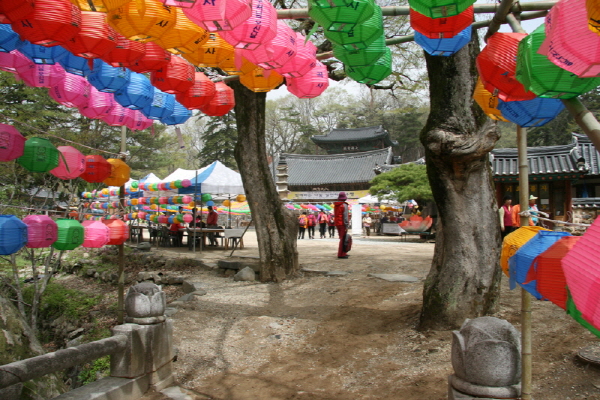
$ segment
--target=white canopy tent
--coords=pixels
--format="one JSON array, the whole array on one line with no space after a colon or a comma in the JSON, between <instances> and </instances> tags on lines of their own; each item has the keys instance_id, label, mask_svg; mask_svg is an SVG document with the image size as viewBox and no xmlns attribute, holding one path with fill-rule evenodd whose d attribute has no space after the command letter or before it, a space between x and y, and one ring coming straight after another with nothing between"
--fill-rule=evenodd
<instances>
[{"instance_id":1,"label":"white canopy tent","mask_svg":"<svg viewBox=\"0 0 600 400\"><path fill-rule=\"evenodd\" d=\"M199 192L204 193L208 193L216 195L222 195L231 196L245 193L241 177L239 173L227 167L219 161L216 161L199 171L198 176L194 176L191 180L193 185L189 188L193 189L196 184Z\"/></svg>"}]
</instances>

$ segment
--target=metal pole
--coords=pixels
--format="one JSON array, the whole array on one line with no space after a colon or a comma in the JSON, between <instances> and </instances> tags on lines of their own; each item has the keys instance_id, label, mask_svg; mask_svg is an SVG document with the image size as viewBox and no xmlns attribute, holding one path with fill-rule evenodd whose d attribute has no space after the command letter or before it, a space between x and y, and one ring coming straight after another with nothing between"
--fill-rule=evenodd
<instances>
[{"instance_id":1,"label":"metal pole","mask_svg":"<svg viewBox=\"0 0 600 400\"><path fill-rule=\"evenodd\" d=\"M197 194L198 190L197 185L198 171L197 169L196 174L194 188L194 209L196 210L194 222L193 241L193 251L195 254L196 248L196 231L197 227L195 219L196 219L198 215L196 203L197 199ZM200 215L202 221L202 216L201 212L202 210L200 208Z\"/></svg>"},{"instance_id":2,"label":"metal pole","mask_svg":"<svg viewBox=\"0 0 600 400\"><path fill-rule=\"evenodd\" d=\"M120 244L118 247L118 305L117 310L118 324L124 324L124 244ZM127 130L126 126L121 126L121 153L120 157L125 163L126 159L126 136ZM125 187L123 183L119 190L119 197L120 209L123 210L125 205Z\"/></svg>"},{"instance_id":3,"label":"metal pole","mask_svg":"<svg viewBox=\"0 0 600 400\"><path fill-rule=\"evenodd\" d=\"M228 199L229 203L228 208L228 228L231 229L231 194L228 194Z\"/></svg>"}]
</instances>

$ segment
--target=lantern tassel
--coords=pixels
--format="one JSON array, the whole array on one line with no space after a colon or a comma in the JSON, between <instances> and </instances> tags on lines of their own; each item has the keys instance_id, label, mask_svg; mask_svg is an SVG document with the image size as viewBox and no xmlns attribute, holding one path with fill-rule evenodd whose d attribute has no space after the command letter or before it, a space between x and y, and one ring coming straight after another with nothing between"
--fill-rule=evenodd
<instances>
[{"instance_id":1,"label":"lantern tassel","mask_svg":"<svg viewBox=\"0 0 600 400\"><path fill-rule=\"evenodd\" d=\"M178 126L176 126L175 129L177 136L180 148L181 149L185 148L185 143L184 145L183 137L181 133L180 127Z\"/></svg>"}]
</instances>

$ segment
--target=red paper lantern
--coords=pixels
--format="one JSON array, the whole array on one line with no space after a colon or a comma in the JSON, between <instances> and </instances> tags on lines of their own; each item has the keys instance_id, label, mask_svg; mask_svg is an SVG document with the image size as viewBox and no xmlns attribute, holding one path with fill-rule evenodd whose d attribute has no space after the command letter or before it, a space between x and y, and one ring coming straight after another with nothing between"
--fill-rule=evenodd
<instances>
[{"instance_id":1,"label":"red paper lantern","mask_svg":"<svg viewBox=\"0 0 600 400\"><path fill-rule=\"evenodd\" d=\"M108 220L103 220L102 223L108 227L109 231L109 240L106 245L120 245L124 243L129 237L129 228L126 223L119 219L112 219Z\"/></svg>"},{"instance_id":2,"label":"red paper lantern","mask_svg":"<svg viewBox=\"0 0 600 400\"><path fill-rule=\"evenodd\" d=\"M195 72L195 77L193 85L186 91L182 93L177 93L176 96L177 101L187 108L192 110L196 110L207 104L211 100L215 93L215 83L210 80L203 72Z\"/></svg>"},{"instance_id":3,"label":"red paper lantern","mask_svg":"<svg viewBox=\"0 0 600 400\"><path fill-rule=\"evenodd\" d=\"M253 50L243 50L242 55L251 62L264 69L269 69L280 68L293 58L296 54L297 45L296 44L296 34L286 23L281 20L277 22L277 33L274 39Z\"/></svg>"},{"instance_id":4,"label":"red paper lantern","mask_svg":"<svg viewBox=\"0 0 600 400\"><path fill-rule=\"evenodd\" d=\"M431 18L420 13L411 8L410 11L410 23L412 28L416 31L431 39L452 38L472 24L474 17L474 13L473 6L469 6L466 10L459 14L454 16L439 18Z\"/></svg>"},{"instance_id":5,"label":"red paper lantern","mask_svg":"<svg viewBox=\"0 0 600 400\"><path fill-rule=\"evenodd\" d=\"M105 62L114 67L126 67L130 68L146 54L146 43L133 41L126 38L113 30L116 36L116 46L100 57Z\"/></svg>"},{"instance_id":6,"label":"red paper lantern","mask_svg":"<svg viewBox=\"0 0 600 400\"><path fill-rule=\"evenodd\" d=\"M60 151L59 160L59 165L50 171L50 173L59 178L65 180L74 179L85 172L86 162L85 156L79 151L71 146L60 146L56 148Z\"/></svg>"},{"instance_id":7,"label":"red paper lantern","mask_svg":"<svg viewBox=\"0 0 600 400\"><path fill-rule=\"evenodd\" d=\"M297 53L291 60L281 67L274 69L280 74L285 77L299 77L305 74L316 66L316 47L312 42L306 41L304 36L296 32Z\"/></svg>"},{"instance_id":8,"label":"red paper lantern","mask_svg":"<svg viewBox=\"0 0 600 400\"><path fill-rule=\"evenodd\" d=\"M177 54L190 53L196 51L209 39L208 32L198 26L185 16L182 9L174 7L176 15L176 22L173 28L156 40L155 43L165 49Z\"/></svg>"},{"instance_id":9,"label":"red paper lantern","mask_svg":"<svg viewBox=\"0 0 600 400\"><path fill-rule=\"evenodd\" d=\"M63 45L65 48L75 55L86 58L97 58L101 57L113 49L117 46L117 34L115 30L106 23L106 14L98 12L86 11L81 11L81 31Z\"/></svg>"},{"instance_id":10,"label":"red paper lantern","mask_svg":"<svg viewBox=\"0 0 600 400\"><path fill-rule=\"evenodd\" d=\"M106 178L110 176L112 165L108 163L105 158L99 155L89 155L85 157L86 162L85 169L84 173L79 176L87 182L94 183L98 183L103 182Z\"/></svg>"},{"instance_id":11,"label":"red paper lantern","mask_svg":"<svg viewBox=\"0 0 600 400\"><path fill-rule=\"evenodd\" d=\"M34 10L22 19L15 21L11 24L14 31L18 33L21 37L35 44L49 46L67 43L71 39L80 31L81 19L81 11L67 0L36 0ZM23 0L3 0L3 2L21 1Z\"/></svg>"},{"instance_id":12,"label":"red paper lantern","mask_svg":"<svg viewBox=\"0 0 600 400\"><path fill-rule=\"evenodd\" d=\"M168 64L157 70L151 72L151 83L157 88L167 93L171 93L171 94L184 92L192 86L194 81L194 66L179 56L173 56Z\"/></svg>"},{"instance_id":13,"label":"red paper lantern","mask_svg":"<svg viewBox=\"0 0 600 400\"><path fill-rule=\"evenodd\" d=\"M215 94L208 104L200 108L202 112L209 116L221 116L226 114L234 108L235 102L234 91L228 86L223 82L216 82L215 85Z\"/></svg>"},{"instance_id":14,"label":"red paper lantern","mask_svg":"<svg viewBox=\"0 0 600 400\"><path fill-rule=\"evenodd\" d=\"M493 95L504 101L533 100L536 96L534 93L526 90L522 84L516 78L516 62L518 47L520 40L524 38L527 34L519 33L505 33L497 32L488 39L487 45L478 56L476 62L478 71L485 88Z\"/></svg>"},{"instance_id":15,"label":"red paper lantern","mask_svg":"<svg viewBox=\"0 0 600 400\"><path fill-rule=\"evenodd\" d=\"M313 98L318 96L326 90L329 84L327 67L322 63L317 61L317 65L310 71L301 77L295 78L286 78L286 84L289 92L300 98Z\"/></svg>"},{"instance_id":16,"label":"red paper lantern","mask_svg":"<svg viewBox=\"0 0 600 400\"><path fill-rule=\"evenodd\" d=\"M86 106L88 102L90 90L88 89L89 83L84 77L74 74L66 73L64 79L49 88L49 93L52 98L59 103L68 107L82 108Z\"/></svg>"},{"instance_id":17,"label":"red paper lantern","mask_svg":"<svg viewBox=\"0 0 600 400\"><path fill-rule=\"evenodd\" d=\"M18 0L8 1L4 0L0 2L0 23L7 24L11 23L24 18L28 15L33 12L34 6L34 0Z\"/></svg>"},{"instance_id":18,"label":"red paper lantern","mask_svg":"<svg viewBox=\"0 0 600 400\"><path fill-rule=\"evenodd\" d=\"M171 54L153 42L145 43L145 51L144 55L128 68L134 71L140 73L150 72L159 69L168 64L171 58Z\"/></svg>"},{"instance_id":19,"label":"red paper lantern","mask_svg":"<svg viewBox=\"0 0 600 400\"><path fill-rule=\"evenodd\" d=\"M230 31L224 31L220 33L225 40L236 48L252 50L272 40L275 36L277 32L277 12L273 5L267 0L252 0L251 7L252 11L252 16Z\"/></svg>"},{"instance_id":20,"label":"red paper lantern","mask_svg":"<svg viewBox=\"0 0 600 400\"><path fill-rule=\"evenodd\" d=\"M10 125L0 124L0 161L4 162L13 160L23 155L26 138L20 134L20 133L17 129Z\"/></svg>"},{"instance_id":21,"label":"red paper lantern","mask_svg":"<svg viewBox=\"0 0 600 400\"><path fill-rule=\"evenodd\" d=\"M176 14L172 7L166 6L157 0L133 0L115 10L109 11L107 15L108 23L121 34L130 40L143 41L152 41L159 38L175 26L176 18Z\"/></svg>"}]
</instances>

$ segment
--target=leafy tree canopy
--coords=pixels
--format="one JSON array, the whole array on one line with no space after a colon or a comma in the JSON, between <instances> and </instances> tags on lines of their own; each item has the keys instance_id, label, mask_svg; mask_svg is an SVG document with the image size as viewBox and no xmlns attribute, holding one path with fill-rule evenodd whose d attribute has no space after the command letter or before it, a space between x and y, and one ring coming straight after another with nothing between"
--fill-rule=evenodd
<instances>
[{"instance_id":1,"label":"leafy tree canopy","mask_svg":"<svg viewBox=\"0 0 600 400\"><path fill-rule=\"evenodd\" d=\"M412 163L408 163L376 176L371 181L370 193L381 198L385 198L394 199L400 202L413 199L419 203L433 200L433 197L426 170L426 166Z\"/></svg>"}]
</instances>

